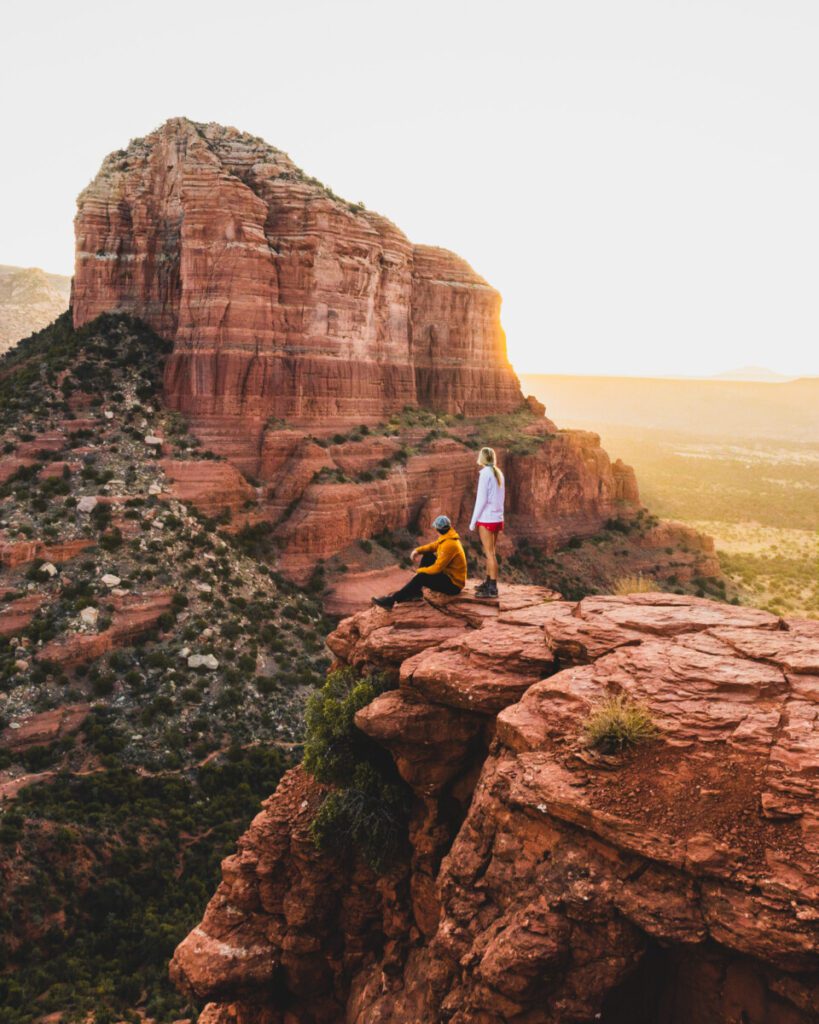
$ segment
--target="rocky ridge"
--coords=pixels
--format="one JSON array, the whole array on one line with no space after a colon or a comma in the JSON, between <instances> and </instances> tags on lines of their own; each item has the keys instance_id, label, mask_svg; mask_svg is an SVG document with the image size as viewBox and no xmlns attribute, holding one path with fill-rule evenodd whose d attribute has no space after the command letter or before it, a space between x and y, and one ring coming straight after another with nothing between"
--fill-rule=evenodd
<instances>
[{"instance_id":1,"label":"rocky ridge","mask_svg":"<svg viewBox=\"0 0 819 1024\"><path fill-rule=\"evenodd\" d=\"M130 318L107 316L76 332L66 314L42 332L22 342L0 362L0 1002L4 1024L28 1024L51 1013L118 1021L137 1005L145 1018L166 1022L186 1016L186 1003L168 984L166 962L215 880L214 872L264 794L274 787L301 736L304 701L327 670L320 580L298 589L276 572L266 536L242 532L229 521L257 494L235 467L205 451L161 401L162 368L169 344Z\"/></svg>"},{"instance_id":2,"label":"rocky ridge","mask_svg":"<svg viewBox=\"0 0 819 1024\"><path fill-rule=\"evenodd\" d=\"M148 329L121 318L107 318L78 333L63 319L7 357L0 395L0 793L16 793L29 765L18 758L19 736L37 735L38 766L87 768L89 751L82 742L65 747L59 709L74 705L112 710L106 726L117 735L121 760L153 769L194 762L236 739L293 742L299 737L305 691L321 679L327 663L322 653L323 620L316 596L301 595L265 563L264 545L250 552L251 539L230 529L229 519L255 497L255 491L234 467L205 452L158 400L165 343Z\"/></svg>"},{"instance_id":3,"label":"rocky ridge","mask_svg":"<svg viewBox=\"0 0 819 1024\"><path fill-rule=\"evenodd\" d=\"M809 1024L819 1001L819 815L819 632L815 624L684 596L655 593L567 602L536 588L506 587L497 609L467 598L362 612L344 621L327 641L342 664L397 673L399 683L356 714L356 727L389 752L413 796L406 854L380 878L362 864L317 851L308 831L324 792L300 767L290 771L223 866L223 879L201 923L176 950L171 975L184 990L208 1001L200 1024L319 1024L326 1022L576 1022L703 1024ZM656 738L630 752L607 755L587 746L583 725L603 697L620 694L641 704L657 726Z\"/></svg>"}]
</instances>

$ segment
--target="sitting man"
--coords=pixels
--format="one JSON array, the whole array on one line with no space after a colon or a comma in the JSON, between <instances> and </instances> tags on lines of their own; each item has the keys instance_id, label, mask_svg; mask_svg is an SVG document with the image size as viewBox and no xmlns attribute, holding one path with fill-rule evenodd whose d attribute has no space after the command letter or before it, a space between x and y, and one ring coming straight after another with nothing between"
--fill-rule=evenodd
<instances>
[{"instance_id":1,"label":"sitting man","mask_svg":"<svg viewBox=\"0 0 819 1024\"><path fill-rule=\"evenodd\" d=\"M421 556L421 563L416 573L403 588L387 596L372 598L372 603L389 610L397 603L420 600L422 596L421 590L425 587L436 592L453 596L461 592L466 582L467 568L465 552L458 535L447 516L441 514L431 524L439 532L439 537L430 543L414 549L410 557Z\"/></svg>"}]
</instances>

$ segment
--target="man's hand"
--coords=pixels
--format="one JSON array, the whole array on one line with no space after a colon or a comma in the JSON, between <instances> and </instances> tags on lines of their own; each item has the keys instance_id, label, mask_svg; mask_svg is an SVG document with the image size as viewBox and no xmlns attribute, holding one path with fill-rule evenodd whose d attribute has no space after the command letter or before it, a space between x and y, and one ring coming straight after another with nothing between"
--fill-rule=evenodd
<instances>
[{"instance_id":1,"label":"man's hand","mask_svg":"<svg viewBox=\"0 0 819 1024\"><path fill-rule=\"evenodd\" d=\"M420 556L421 552L419 552L417 548L412 550L410 554L410 559L413 560Z\"/></svg>"}]
</instances>

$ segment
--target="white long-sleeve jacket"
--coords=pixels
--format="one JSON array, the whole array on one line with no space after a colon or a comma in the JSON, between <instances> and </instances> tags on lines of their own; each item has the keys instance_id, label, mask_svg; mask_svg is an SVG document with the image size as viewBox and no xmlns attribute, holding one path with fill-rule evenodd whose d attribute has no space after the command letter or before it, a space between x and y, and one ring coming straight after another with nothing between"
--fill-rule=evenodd
<instances>
[{"instance_id":1,"label":"white long-sleeve jacket","mask_svg":"<svg viewBox=\"0 0 819 1024\"><path fill-rule=\"evenodd\" d=\"M489 523L503 522L504 516L505 482L502 473L500 483L496 480L495 475L491 467L487 466L480 469L477 495L469 529L474 530L478 522Z\"/></svg>"}]
</instances>

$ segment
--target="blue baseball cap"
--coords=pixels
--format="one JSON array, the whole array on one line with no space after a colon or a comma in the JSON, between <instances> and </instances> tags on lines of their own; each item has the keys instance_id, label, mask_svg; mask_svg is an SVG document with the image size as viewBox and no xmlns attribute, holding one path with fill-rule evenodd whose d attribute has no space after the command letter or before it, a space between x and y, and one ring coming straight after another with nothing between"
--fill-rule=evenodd
<instances>
[{"instance_id":1,"label":"blue baseball cap","mask_svg":"<svg viewBox=\"0 0 819 1024\"><path fill-rule=\"evenodd\" d=\"M433 520L432 525L437 531L445 531L451 529L451 520L445 515L440 515Z\"/></svg>"}]
</instances>

